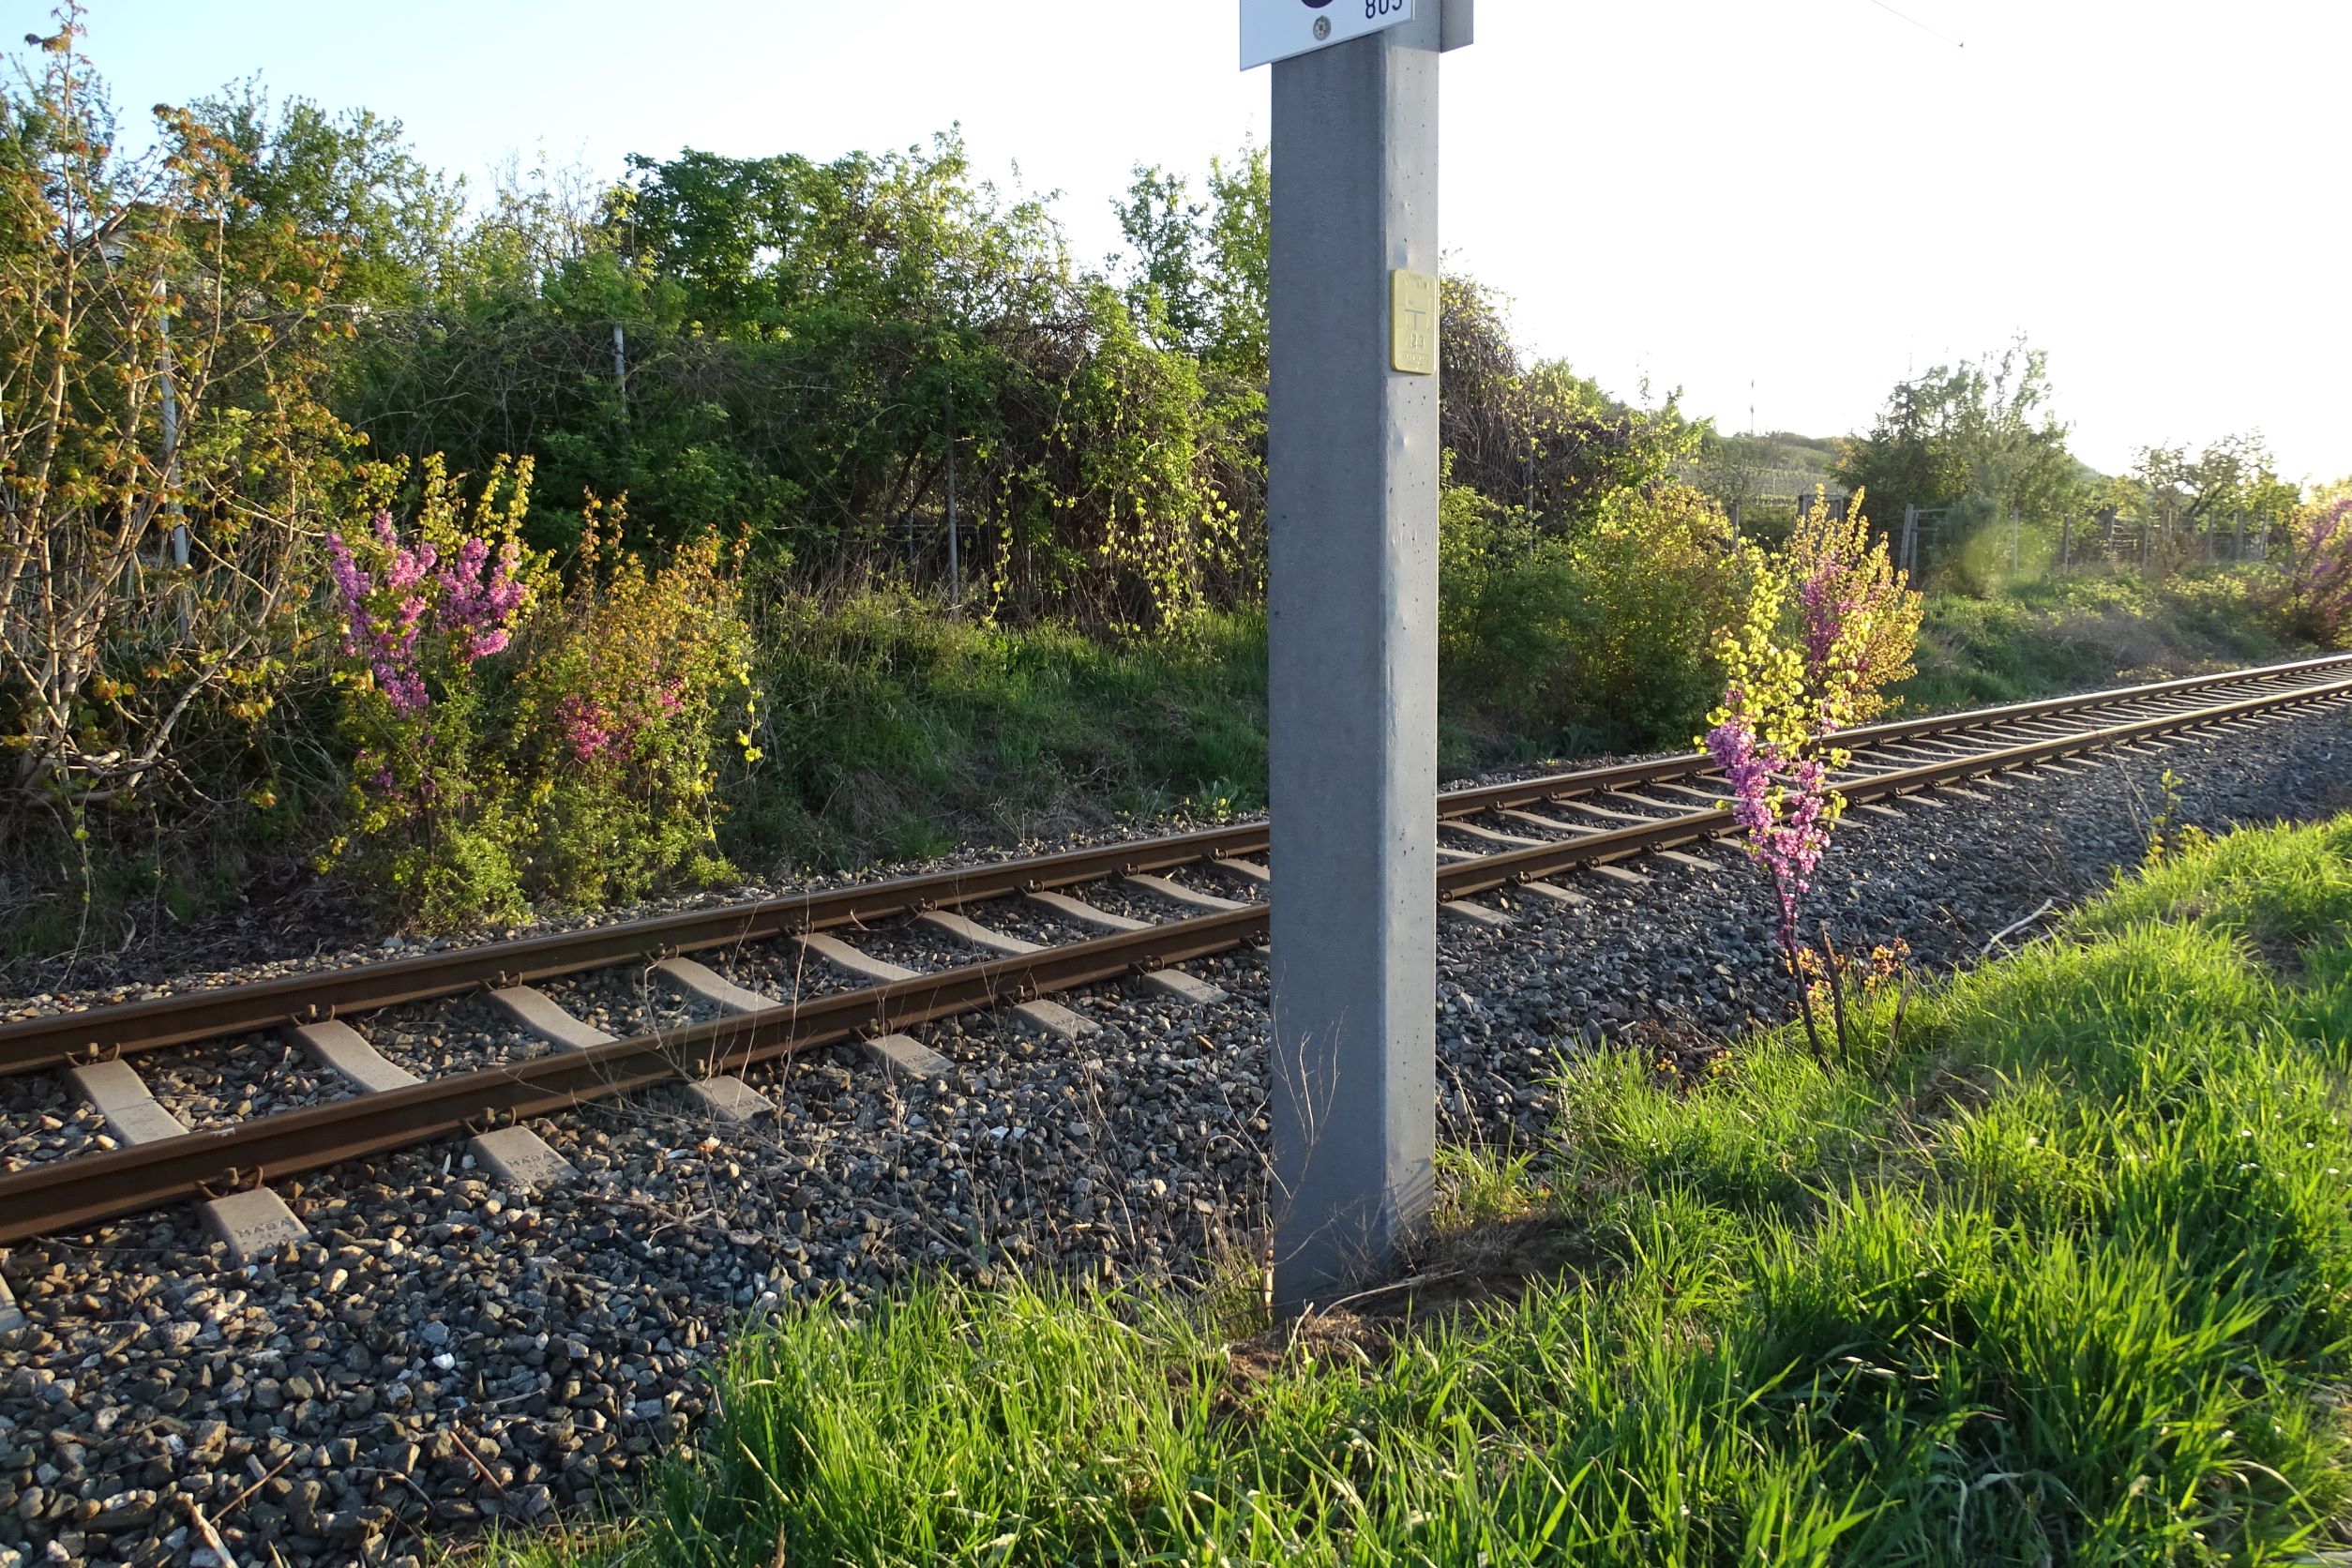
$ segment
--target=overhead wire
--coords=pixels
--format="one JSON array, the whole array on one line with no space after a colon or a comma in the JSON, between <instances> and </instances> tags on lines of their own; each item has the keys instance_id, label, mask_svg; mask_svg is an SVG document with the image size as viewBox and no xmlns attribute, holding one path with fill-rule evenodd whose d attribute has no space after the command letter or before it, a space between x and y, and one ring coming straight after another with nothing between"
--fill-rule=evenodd
<instances>
[{"instance_id":1,"label":"overhead wire","mask_svg":"<svg viewBox=\"0 0 2352 1568\"><path fill-rule=\"evenodd\" d=\"M1879 8L1955 48L1966 48L1965 41L1952 38L1926 23L1901 10L1882 0L1870 0Z\"/></svg>"}]
</instances>

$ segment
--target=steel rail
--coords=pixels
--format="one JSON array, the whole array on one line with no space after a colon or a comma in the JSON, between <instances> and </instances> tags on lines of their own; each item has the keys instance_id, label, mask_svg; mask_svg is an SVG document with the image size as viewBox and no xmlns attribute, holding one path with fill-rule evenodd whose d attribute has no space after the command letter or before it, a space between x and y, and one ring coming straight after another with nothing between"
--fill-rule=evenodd
<instances>
[{"instance_id":1,"label":"steel rail","mask_svg":"<svg viewBox=\"0 0 2352 1568\"><path fill-rule=\"evenodd\" d=\"M1885 722L1848 731L1840 737L1841 746L1855 752L1923 735L1961 735L2010 724L2285 678L2332 669L2352 669L2352 655L2336 655L2210 676L2191 677L2059 698L2044 699L1943 716ZM1713 762L1703 753L1692 752L1636 762L1441 793L1438 799L1441 818L1528 805L1619 789L1629 783L1658 782L1713 771Z\"/></svg>"},{"instance_id":2,"label":"steel rail","mask_svg":"<svg viewBox=\"0 0 2352 1568\"><path fill-rule=\"evenodd\" d=\"M2352 674L2334 681L2209 707L2156 716L2078 734L2044 739L1880 774L1840 784L1837 791L1850 804L1873 804L1971 778L1986 776L2178 731L2207 727L2267 712L2352 698ZM1721 836L1736 826L1729 807L1715 807L1560 843L1503 852L1444 867L1439 874L1439 897L1458 898L1539 880L1557 872Z\"/></svg>"},{"instance_id":3,"label":"steel rail","mask_svg":"<svg viewBox=\"0 0 2352 1568\"><path fill-rule=\"evenodd\" d=\"M0 1076L17 1075L287 1024L309 1022L489 988L521 985L599 967L857 926L912 912L1095 882L1111 875L1159 871L1264 849L1263 825L1251 824L792 896L706 911L689 911L573 931L292 975L0 1025Z\"/></svg>"},{"instance_id":4,"label":"steel rail","mask_svg":"<svg viewBox=\"0 0 2352 1568\"><path fill-rule=\"evenodd\" d=\"M1023 893L1078 886L1114 875L1156 872L1265 852L1269 828L1261 822L703 910L685 911L578 930L308 972L0 1024L0 1078L206 1040L566 975L591 969L846 927ZM2352 664L2352 655L2328 657L1860 728L1843 737L1855 751L1922 734L1968 734L1999 725L2279 680ZM1687 753L1440 794L1436 805L1441 821L1706 775L1715 766L1704 753Z\"/></svg>"},{"instance_id":5,"label":"steel rail","mask_svg":"<svg viewBox=\"0 0 2352 1568\"><path fill-rule=\"evenodd\" d=\"M1266 938L1271 908L1259 905L793 1003L265 1117L235 1126L47 1163L0 1178L0 1244L296 1174L422 1142L563 1110L678 1079L774 1061L812 1048L895 1032L999 1003L1012 1003L1219 954ZM2352 674L2334 681L2023 744L1880 775L1843 787L1848 800L1866 803L2248 716L2352 699ZM1439 897L1455 898L1504 888L1566 870L1720 837L1735 826L1729 809L1706 808L1650 822L1443 867L1437 876Z\"/></svg>"}]
</instances>

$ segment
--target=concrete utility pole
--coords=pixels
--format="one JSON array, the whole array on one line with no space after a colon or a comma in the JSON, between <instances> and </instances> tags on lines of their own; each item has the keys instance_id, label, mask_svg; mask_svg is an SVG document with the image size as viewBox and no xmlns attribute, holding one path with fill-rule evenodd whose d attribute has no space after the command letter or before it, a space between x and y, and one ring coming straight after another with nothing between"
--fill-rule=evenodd
<instances>
[{"instance_id":1,"label":"concrete utility pole","mask_svg":"<svg viewBox=\"0 0 2352 1568\"><path fill-rule=\"evenodd\" d=\"M1359 23L1352 5L1324 10L1318 0L1244 0L1244 64L1256 36L1272 41L1257 57L1276 60L1273 83L1269 452L1274 1193L1275 1301L1288 1311L1334 1297L1389 1257L1424 1217L1433 1197L1438 491L1439 52L1470 40L1470 0L1380 0L1380 23Z\"/></svg>"}]
</instances>

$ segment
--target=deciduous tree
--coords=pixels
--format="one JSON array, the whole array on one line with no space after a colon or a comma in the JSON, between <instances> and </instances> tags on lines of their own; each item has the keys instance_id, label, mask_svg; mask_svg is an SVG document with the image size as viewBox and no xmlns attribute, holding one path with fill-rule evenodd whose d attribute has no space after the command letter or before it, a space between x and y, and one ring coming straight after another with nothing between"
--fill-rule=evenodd
<instances>
[{"instance_id":1,"label":"deciduous tree","mask_svg":"<svg viewBox=\"0 0 2352 1568\"><path fill-rule=\"evenodd\" d=\"M193 113L158 109L157 150L136 160L122 156L116 118L78 49L82 14L69 7L0 98L0 743L8 751L0 794L78 803L121 798L173 770L189 716L212 705L223 724L257 720L272 701L289 641L289 620L307 589L298 565L337 473L347 433L321 403L324 343L351 326L331 306L339 253L335 235L254 221L242 149Z\"/></svg>"}]
</instances>

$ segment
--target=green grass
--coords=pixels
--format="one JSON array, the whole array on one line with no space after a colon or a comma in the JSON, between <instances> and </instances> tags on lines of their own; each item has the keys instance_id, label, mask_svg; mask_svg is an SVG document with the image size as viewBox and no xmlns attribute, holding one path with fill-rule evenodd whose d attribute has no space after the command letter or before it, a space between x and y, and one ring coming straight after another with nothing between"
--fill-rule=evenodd
<instances>
[{"instance_id":1,"label":"green grass","mask_svg":"<svg viewBox=\"0 0 2352 1568\"><path fill-rule=\"evenodd\" d=\"M1111 641L1052 624L1013 628L949 619L930 601L878 592L834 604L790 599L763 618L761 683L771 699L766 766L732 793L723 838L730 854L746 865L779 858L830 868L942 853L966 841L1005 841L1057 833L1124 814L1217 817L1263 809L1266 792L1267 655L1263 614L1211 614L1178 634ZM1447 717L1440 739L1450 775L1545 754L1530 738Z\"/></svg>"},{"instance_id":2,"label":"green grass","mask_svg":"<svg viewBox=\"0 0 2352 1568\"><path fill-rule=\"evenodd\" d=\"M1929 596L1917 662L1919 674L1896 691L1907 712L1930 713L2031 699L2134 681L2159 679L2295 656L2268 627L2255 601L2259 579L2248 570L2210 569L2152 584L2136 576L2088 574L2016 583L1981 596L1941 592Z\"/></svg>"},{"instance_id":3,"label":"green grass","mask_svg":"<svg viewBox=\"0 0 2352 1568\"><path fill-rule=\"evenodd\" d=\"M726 844L741 859L783 857L824 867L940 853L968 839L1007 840L1068 829L1123 812L1162 812L1184 807L1208 815L1263 807L1266 664L1262 616L1211 616L1178 635L1121 644L1052 625L1013 629L947 617L934 602L878 592L834 605L790 598L761 619L761 681L771 700L766 766L732 796Z\"/></svg>"},{"instance_id":4,"label":"green grass","mask_svg":"<svg viewBox=\"0 0 2352 1568\"><path fill-rule=\"evenodd\" d=\"M1242 1297L1138 1291L1104 1301L1049 1282L990 1291L939 1283L861 1316L814 1305L743 1339L723 1369L715 1422L627 1525L489 1554L511 1563L1039 1563L2108 1564L2285 1562L2341 1539L2352 1491L2342 1384L2352 1347L2352 818L2324 827L2244 833L2180 855L2083 913L2058 937L1913 1000L1899 1045L1874 1003L1863 1066L1825 1070L1787 1035L1746 1044L1707 1082L1686 1089L1623 1054L1590 1060L1565 1084L1563 1123L1540 1184L1528 1165L1469 1153L1449 1160L1455 1202L1425 1268L1473 1260L1494 1289L1410 1315L1326 1321L1290 1341L1262 1333Z\"/></svg>"}]
</instances>

